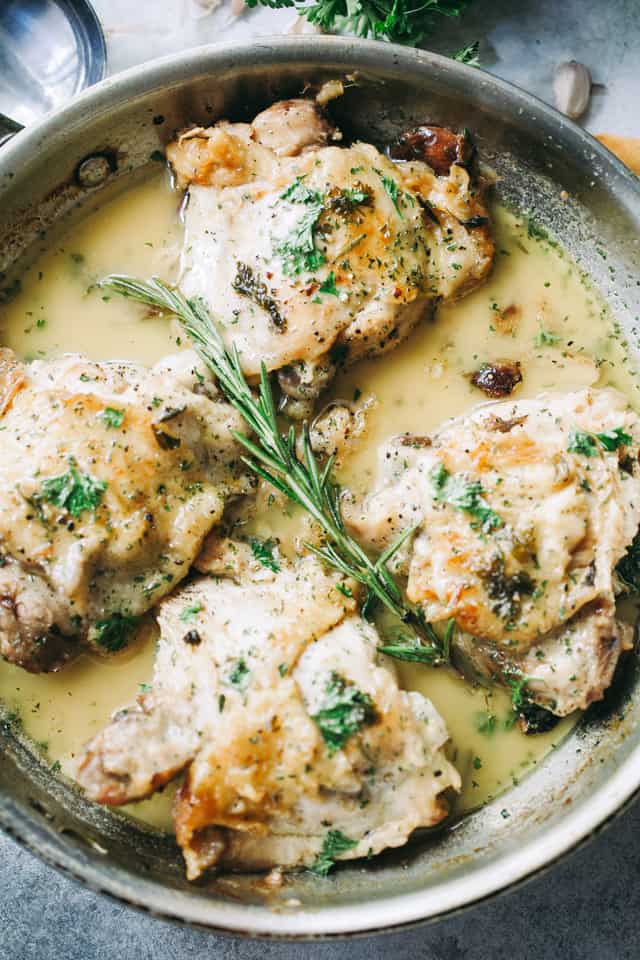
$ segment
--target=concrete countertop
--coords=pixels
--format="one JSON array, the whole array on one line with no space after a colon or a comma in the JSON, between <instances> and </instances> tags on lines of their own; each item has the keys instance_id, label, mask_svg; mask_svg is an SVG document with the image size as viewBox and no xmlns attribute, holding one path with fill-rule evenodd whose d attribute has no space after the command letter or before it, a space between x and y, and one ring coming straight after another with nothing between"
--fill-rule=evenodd
<instances>
[{"instance_id":1,"label":"concrete countertop","mask_svg":"<svg viewBox=\"0 0 640 960\"><path fill-rule=\"evenodd\" d=\"M525 956L571 960L623 960L639 956L640 912L640 805L633 806L582 849L520 889L477 906L456 917L408 931L347 942L282 944L226 938L156 920L95 894L55 872L0 834L0 960L101 960L211 958L254 960L333 960L347 955L354 960L512 960ZM482 66L550 101L553 70L559 61L575 58L589 65L598 88L584 122L589 130L640 137L640 0L479 0L460 22L446 22L430 47L445 54L480 38ZM207 15L205 0L93 0L106 28L111 72L192 44L260 35L285 29L294 17L290 10L247 14L223 30L230 17L224 7Z\"/></svg>"}]
</instances>

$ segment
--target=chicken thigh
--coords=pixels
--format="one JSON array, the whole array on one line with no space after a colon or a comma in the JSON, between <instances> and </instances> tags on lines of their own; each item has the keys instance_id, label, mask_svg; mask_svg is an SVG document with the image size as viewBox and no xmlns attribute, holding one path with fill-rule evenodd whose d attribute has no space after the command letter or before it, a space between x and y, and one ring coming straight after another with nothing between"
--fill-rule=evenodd
<instances>
[{"instance_id":1,"label":"chicken thigh","mask_svg":"<svg viewBox=\"0 0 640 960\"><path fill-rule=\"evenodd\" d=\"M341 837L340 859L360 857L403 844L414 829L438 823L448 813L443 790L459 787L459 777L442 750L448 734L433 705L420 694L400 691L390 663L377 653L377 632L355 613L354 585L327 573L314 557L268 571L246 555L229 566L238 571L236 580L200 577L161 604L158 615L160 638L152 687L134 705L116 714L106 728L87 746L78 777L90 797L103 803L120 804L145 797L182 770L187 770L173 808L176 832L191 880L216 863L247 869L311 865L326 848L327 837Z\"/></svg>"},{"instance_id":2,"label":"chicken thigh","mask_svg":"<svg viewBox=\"0 0 640 960\"><path fill-rule=\"evenodd\" d=\"M429 139L417 133L409 146L399 143L396 163L365 142L342 147L331 144L340 138L312 99L278 102L248 124L220 122L213 127L190 129L168 146L167 154L181 186L188 188L180 286L187 296L202 296L220 322L226 344L237 347L246 376L258 376L261 362L278 372L283 391L299 403L316 397L333 375L337 363L348 362L395 347L438 301L458 298L483 282L493 262L493 248L481 183L475 178L470 149L450 154L444 166L440 141L444 135L458 143L463 140L444 130Z\"/></svg>"},{"instance_id":3,"label":"chicken thigh","mask_svg":"<svg viewBox=\"0 0 640 960\"><path fill-rule=\"evenodd\" d=\"M363 503L347 506L350 529L371 546L381 551L402 530L415 526L416 534L396 557L397 569L408 574L408 599L421 606L427 619L435 622L454 617L462 633L456 641L459 652L484 674L511 684L526 684L527 697L560 716L600 698L610 682L620 651L628 644L628 635L615 619L616 567L635 537L640 521L640 423L622 395L612 390L588 389L569 394L547 394L531 400L485 404L447 423L431 437L401 436L381 450L381 475L376 489Z\"/></svg>"},{"instance_id":4,"label":"chicken thigh","mask_svg":"<svg viewBox=\"0 0 640 960\"><path fill-rule=\"evenodd\" d=\"M87 641L105 652L123 647L137 619L184 577L212 526L221 519L227 498L251 491L251 483L229 429L244 430L240 416L217 396L215 384L190 351L150 369L131 363L94 363L76 355L24 365L7 349L0 351L0 427L2 438L0 465L0 654L33 672L57 669Z\"/></svg>"}]
</instances>

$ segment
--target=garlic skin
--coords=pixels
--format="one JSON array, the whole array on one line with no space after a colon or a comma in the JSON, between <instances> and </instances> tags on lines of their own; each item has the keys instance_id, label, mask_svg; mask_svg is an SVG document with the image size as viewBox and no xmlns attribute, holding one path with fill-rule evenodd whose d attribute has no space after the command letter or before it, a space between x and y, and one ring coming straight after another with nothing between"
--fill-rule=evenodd
<instances>
[{"instance_id":1,"label":"garlic skin","mask_svg":"<svg viewBox=\"0 0 640 960\"><path fill-rule=\"evenodd\" d=\"M555 72L553 84L555 102L556 108L572 119L577 119L584 114L590 102L592 83L591 73L586 66L574 60L558 64Z\"/></svg>"}]
</instances>

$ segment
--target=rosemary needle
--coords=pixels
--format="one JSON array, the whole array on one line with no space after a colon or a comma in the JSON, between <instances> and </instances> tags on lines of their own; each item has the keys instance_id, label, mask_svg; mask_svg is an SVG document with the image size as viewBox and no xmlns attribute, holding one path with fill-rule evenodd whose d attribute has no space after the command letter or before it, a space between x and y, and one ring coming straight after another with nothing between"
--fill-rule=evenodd
<instances>
[{"instance_id":1,"label":"rosemary needle","mask_svg":"<svg viewBox=\"0 0 640 960\"><path fill-rule=\"evenodd\" d=\"M227 399L240 413L254 435L250 438L234 430L234 438L246 449L248 456L241 458L249 468L308 512L325 534L325 543L319 547L306 543L306 547L339 572L361 583L367 590L365 605L374 597L394 615L412 626L426 641L425 647L431 651L431 662L442 662L447 659L447 644L443 645L420 611L407 605L387 564L416 528L406 530L374 561L345 528L340 505L340 488L332 479L333 456L321 467L311 447L307 423L302 426L302 459L297 456L297 433L293 426L284 434L280 431L269 375L263 362L256 396L246 381L236 347L227 350L207 307L200 298L186 299L179 290L155 278L147 282L124 275L112 274L100 281L98 286L102 288L175 315L203 360L215 375Z\"/></svg>"}]
</instances>

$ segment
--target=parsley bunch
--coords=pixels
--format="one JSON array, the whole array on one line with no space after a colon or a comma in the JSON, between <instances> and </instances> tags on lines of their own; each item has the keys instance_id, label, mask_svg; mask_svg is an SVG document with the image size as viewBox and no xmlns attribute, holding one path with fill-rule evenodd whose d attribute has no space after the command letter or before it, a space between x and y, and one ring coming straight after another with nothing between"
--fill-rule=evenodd
<instances>
[{"instance_id":1,"label":"parsley bunch","mask_svg":"<svg viewBox=\"0 0 640 960\"><path fill-rule=\"evenodd\" d=\"M440 17L457 17L469 6L471 0L419 0L415 2L408 0L314 0L246 0L248 7L254 7L260 5L272 8L295 8L296 12L327 32L348 31L358 36L386 39L393 42L411 45L418 45L432 32Z\"/></svg>"}]
</instances>

